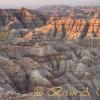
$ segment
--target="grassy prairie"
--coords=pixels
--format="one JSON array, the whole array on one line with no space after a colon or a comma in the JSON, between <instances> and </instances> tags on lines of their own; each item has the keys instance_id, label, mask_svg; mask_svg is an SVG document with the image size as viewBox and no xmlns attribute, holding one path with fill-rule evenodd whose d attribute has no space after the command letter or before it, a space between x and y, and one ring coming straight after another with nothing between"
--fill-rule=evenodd
<instances>
[{"instance_id":1,"label":"grassy prairie","mask_svg":"<svg viewBox=\"0 0 100 100\"><path fill-rule=\"evenodd\" d=\"M2 40L6 38L8 32L2 32L4 31L0 32L0 40Z\"/></svg>"}]
</instances>

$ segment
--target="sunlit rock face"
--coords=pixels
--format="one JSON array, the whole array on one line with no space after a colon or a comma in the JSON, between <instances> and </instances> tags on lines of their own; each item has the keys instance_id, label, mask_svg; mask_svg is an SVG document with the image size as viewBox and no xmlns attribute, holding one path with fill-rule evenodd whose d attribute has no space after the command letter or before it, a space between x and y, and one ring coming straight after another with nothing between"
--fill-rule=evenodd
<instances>
[{"instance_id":1,"label":"sunlit rock face","mask_svg":"<svg viewBox=\"0 0 100 100\"><path fill-rule=\"evenodd\" d=\"M88 36L90 36L99 37L100 35L100 20L99 15L95 15L94 18L93 17L90 21L90 26L88 32L88 33L92 33L93 34L88 34Z\"/></svg>"},{"instance_id":2,"label":"sunlit rock face","mask_svg":"<svg viewBox=\"0 0 100 100\"><path fill-rule=\"evenodd\" d=\"M84 27L86 23L87 22L83 19L78 19L74 20L70 18L71 19L66 20L70 23L66 23L66 28L68 26L67 30L68 28L68 37L71 41L72 40L79 38L80 33L82 32Z\"/></svg>"},{"instance_id":3,"label":"sunlit rock face","mask_svg":"<svg viewBox=\"0 0 100 100\"><path fill-rule=\"evenodd\" d=\"M36 35L40 35L42 34L50 36L50 38L58 39L62 39L67 38L69 40L74 40L79 39L79 40L85 37L96 37L100 36L100 27L99 29L100 24L100 20L99 13L95 14L96 15L92 18L85 17L85 18L81 16L82 17L76 17L76 15L74 11L72 10L71 14L68 16L60 17L56 16L58 17L51 16L49 20L47 20L45 15L41 15L40 13L33 10L31 10L24 8L20 8L22 9L12 10L0 10L0 21L1 21L0 25L0 29L8 31L14 29L23 29L21 28L33 29L32 32L29 32L30 35L29 36L27 32L27 36L26 34L25 38L31 38L28 40L32 40L32 36L35 34ZM89 26L87 25L88 23L89 25Z\"/></svg>"},{"instance_id":4,"label":"sunlit rock face","mask_svg":"<svg viewBox=\"0 0 100 100\"><path fill-rule=\"evenodd\" d=\"M87 21L84 19L74 19L70 17L62 18L55 19L52 15L52 17L50 17L50 19L47 25L44 26L39 28L37 32L35 30L35 33L38 33L38 31L41 35L41 33L46 34L52 35L53 34L57 39L57 35L58 36L62 37L64 33L65 35L65 37L70 40L75 40L81 37L81 38L88 37L96 37L100 36L99 33L100 35L100 29L99 27L100 23L100 19L98 17L94 16L94 18L93 18L88 21Z\"/></svg>"}]
</instances>

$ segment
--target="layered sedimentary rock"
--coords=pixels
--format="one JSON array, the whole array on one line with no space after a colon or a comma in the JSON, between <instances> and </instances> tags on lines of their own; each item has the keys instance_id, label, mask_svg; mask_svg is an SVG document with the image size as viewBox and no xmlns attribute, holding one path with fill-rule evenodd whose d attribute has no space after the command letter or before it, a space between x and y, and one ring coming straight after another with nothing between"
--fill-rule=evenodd
<instances>
[{"instance_id":1,"label":"layered sedimentary rock","mask_svg":"<svg viewBox=\"0 0 100 100\"><path fill-rule=\"evenodd\" d=\"M30 10L23 8L20 10L21 16L21 20L25 27L28 28L33 28L38 26L42 26L44 24L43 20L40 19L39 16L35 15L32 11L33 10Z\"/></svg>"},{"instance_id":2,"label":"layered sedimentary rock","mask_svg":"<svg viewBox=\"0 0 100 100\"><path fill-rule=\"evenodd\" d=\"M95 48L94 47L86 48L78 43L79 44L67 40L71 40L78 39L80 40L86 37L95 37L99 36L99 32L100 20L99 20L96 15L94 18L90 20L90 22L87 21L83 19L74 19L70 17L64 18L59 18L59 16L56 20L54 17L51 17L50 20L47 25L44 26L39 28L36 28L30 31L29 29L17 29L11 30L7 36L7 40L3 41L0 41L0 100L50 100L48 99L57 100L100 100L100 97L98 96L100 85L100 49L99 47ZM24 8L19 12L21 13L17 12L16 11L17 17L12 20L12 22L5 24L2 22L4 26L8 25L5 29L10 30L15 23L11 23L14 21L20 20L21 25L26 25L25 28L31 27L31 25L32 21L36 21L39 17L33 16L32 11L31 11ZM37 94L33 90L37 87L40 87L44 89L44 93L43 96L33 96ZM60 87L58 88L62 89L60 92L56 90L56 92L53 97L48 95L48 90L56 87ZM74 97L73 95L75 94L71 94L73 90L78 91L78 92ZM66 92L68 90L72 90L71 93L67 94ZM10 21L9 20L7 15L7 20L5 23ZM62 90L66 91L64 92L62 94ZM53 90L49 92L52 94ZM38 94L37 95L41 95L42 94ZM58 97L56 96L61 95ZM40 90L39 93L41 92Z\"/></svg>"},{"instance_id":3,"label":"layered sedimentary rock","mask_svg":"<svg viewBox=\"0 0 100 100\"><path fill-rule=\"evenodd\" d=\"M5 10L1 9L0 12L0 29L7 30L7 31L13 29L29 28L33 28L38 27L44 25L44 22L43 17L44 19L43 15L40 14L32 10L26 9L27 8L24 8L20 9L14 9L16 10L10 9L3 9Z\"/></svg>"},{"instance_id":4,"label":"layered sedimentary rock","mask_svg":"<svg viewBox=\"0 0 100 100\"><path fill-rule=\"evenodd\" d=\"M90 20L90 26L88 32L89 33L91 33L87 35L91 36L98 37L100 36L100 18L99 18L95 16L94 17L94 18Z\"/></svg>"},{"instance_id":5,"label":"layered sedimentary rock","mask_svg":"<svg viewBox=\"0 0 100 100\"><path fill-rule=\"evenodd\" d=\"M17 100L29 100L36 99L36 100L40 99L45 100L43 99L49 100L47 99L52 98L46 94L44 95L46 96L39 97L35 97L33 93L36 86L37 87L41 87L46 91L51 88L54 87L60 87L64 90L69 89L81 91L87 88L87 86L91 95L87 97L86 96L86 100L99 100L99 98L96 94L96 88L97 90L100 82L100 81L98 77L97 77L99 73L98 70L100 70L99 66L100 59L99 61L100 56L100 52L99 49L94 48L96 49L90 48L92 49L87 49L71 42L59 41L54 41L56 42L51 42L46 44L45 42L37 43L35 45L27 46L22 46L7 44L3 42L0 45L0 95L0 99L3 100L8 100L8 98L14 99ZM70 99L68 96L61 96L60 98L63 100L68 100L72 99L73 100L77 100L77 98L80 98L84 100L83 96L78 95L74 97L70 96ZM51 99L56 100L54 99L60 100L55 96Z\"/></svg>"},{"instance_id":6,"label":"layered sedimentary rock","mask_svg":"<svg viewBox=\"0 0 100 100\"><path fill-rule=\"evenodd\" d=\"M49 24L47 24L47 25L40 28L36 30L35 29L35 33L39 34L43 33L41 34L48 34L50 37L55 38L59 38L61 37L66 38L70 40L81 39L85 37L99 37L100 35L100 19L97 17L92 18L90 21L86 21L85 19L72 19L71 17L67 18L69 17L65 18L61 18L57 20L53 17L51 17L50 20ZM33 34L34 36L34 31Z\"/></svg>"}]
</instances>

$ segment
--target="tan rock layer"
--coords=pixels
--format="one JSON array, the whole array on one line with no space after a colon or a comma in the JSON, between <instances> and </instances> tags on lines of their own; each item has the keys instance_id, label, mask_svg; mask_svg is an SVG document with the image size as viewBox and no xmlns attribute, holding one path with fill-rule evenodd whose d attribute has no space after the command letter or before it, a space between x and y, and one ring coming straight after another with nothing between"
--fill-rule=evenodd
<instances>
[{"instance_id":1,"label":"tan rock layer","mask_svg":"<svg viewBox=\"0 0 100 100\"><path fill-rule=\"evenodd\" d=\"M42 27L39 29L41 35L41 33L47 34L47 33L51 32L54 27L54 23L56 22L57 31L58 33L62 31L62 24L64 24L66 33L66 36L69 37L67 38L71 40L76 39L79 37L80 33L82 33L85 26L87 22L85 19L73 19L69 17L70 18L61 18L57 20L55 20L52 16L50 19L50 24L47 25ZM89 37L94 36L99 37L100 35L100 19L98 19L95 17L91 19L88 23L89 23L89 27L87 32L87 36ZM30 34L31 36L31 33Z\"/></svg>"}]
</instances>

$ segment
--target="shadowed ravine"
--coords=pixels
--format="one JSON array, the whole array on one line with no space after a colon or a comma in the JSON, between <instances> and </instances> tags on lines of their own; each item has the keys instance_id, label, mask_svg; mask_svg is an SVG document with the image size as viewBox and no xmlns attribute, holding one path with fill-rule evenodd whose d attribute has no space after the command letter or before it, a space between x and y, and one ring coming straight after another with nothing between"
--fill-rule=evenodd
<instances>
[{"instance_id":1,"label":"shadowed ravine","mask_svg":"<svg viewBox=\"0 0 100 100\"><path fill-rule=\"evenodd\" d=\"M57 97L48 97L50 96L37 97L35 98L33 94L30 93L34 92L35 87L43 87L45 91L53 87L60 87L64 90L72 89L81 90L87 88L89 89L91 96L86 97L86 100L99 100L99 98L96 93L97 90L99 86L99 82L100 82L98 77L99 73L99 57L100 53L99 48L94 48L91 46L90 48L86 48L76 43L62 40L63 41L57 41L49 43L41 42L43 43L36 43L35 45L27 46L20 46L13 44L12 45L5 41L0 46L0 76L1 80L0 85L1 89L0 90L0 94L3 98L3 93L5 90L5 99L3 100L7 100L6 97L16 98L16 100L31 100L32 98L37 100L40 99L40 98L44 100L44 99L49 100L47 99L52 98L54 100L60 100L58 99L67 100L84 100L85 97L79 96L74 97L68 96L70 97L65 96ZM21 93L22 94L17 94L17 93Z\"/></svg>"}]
</instances>

